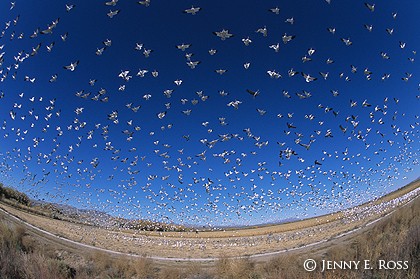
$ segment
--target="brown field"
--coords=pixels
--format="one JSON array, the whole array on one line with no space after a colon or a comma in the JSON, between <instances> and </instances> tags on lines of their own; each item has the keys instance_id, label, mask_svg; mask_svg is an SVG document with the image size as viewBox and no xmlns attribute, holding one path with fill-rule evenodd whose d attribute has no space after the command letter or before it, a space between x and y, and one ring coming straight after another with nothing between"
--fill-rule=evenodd
<instances>
[{"instance_id":1,"label":"brown field","mask_svg":"<svg viewBox=\"0 0 420 279\"><path fill-rule=\"evenodd\" d=\"M238 259L228 258L228 253L222 253L212 262L171 262L155 260L145 257L138 257L102 252L79 244L61 240L54 236L43 233L0 211L0 279L41 278L140 278L159 279L163 278L194 279L239 279L244 278L263 279L297 278L405 278L411 279L420 278L420 199L412 197L411 202L402 203L389 214L374 223L339 238L331 238L323 243L295 250L290 250L286 253L258 258L246 257ZM304 271L303 264L307 258L313 259L320 265L322 260L341 261L341 260L370 261L373 269L330 270L322 272L319 267L313 272ZM59 230L71 226L63 221L53 220L16 211L32 223L42 222L60 225ZM106 245L124 247L126 232L112 232L109 241ZM407 268L386 270L378 265L379 260L389 262L401 260L407 262ZM74 236L78 235L82 243L86 235L87 227L81 227L79 232L72 232ZM211 242L231 239L228 237L210 239ZM335 220L327 223L346 225ZM271 246L280 247L277 242L271 242ZM16 210L8 206L2 205L4 209ZM54 225L43 224L52 230ZM293 228L293 224L287 224L288 228ZM101 231L91 231L90 233L101 233ZM302 239L312 238L306 235ZM189 249L185 249L184 257ZM399 198L402 194L393 196ZM284 247L288 243L281 243ZM225 252L232 248L225 248ZM172 252L179 249L165 251ZM160 249L157 244L156 250Z\"/></svg>"},{"instance_id":2,"label":"brown field","mask_svg":"<svg viewBox=\"0 0 420 279\"><path fill-rule=\"evenodd\" d=\"M98 248L124 253L157 258L174 258L179 260L192 259L203 259L213 260L220 257L238 257L251 256L256 258L256 254L278 253L280 251L291 250L315 243L333 239L341 235L363 227L370 222L374 221L392 211L397 205L392 202L419 187L420 181L416 181L400 189L373 202L359 206L357 213L340 212L295 222L269 226L237 229L231 229L223 231L187 232L159 232L124 230L112 230L66 221L54 219L15 208L4 203L0 203L0 208L28 223L36 227L66 239ZM370 212L365 209L377 206L374 211Z\"/></svg>"}]
</instances>

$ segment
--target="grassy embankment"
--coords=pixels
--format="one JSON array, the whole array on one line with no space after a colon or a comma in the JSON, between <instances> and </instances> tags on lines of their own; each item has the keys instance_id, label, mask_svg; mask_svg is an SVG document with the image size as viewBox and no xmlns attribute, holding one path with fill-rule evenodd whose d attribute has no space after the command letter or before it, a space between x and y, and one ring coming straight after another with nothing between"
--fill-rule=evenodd
<instances>
[{"instance_id":1,"label":"grassy embankment","mask_svg":"<svg viewBox=\"0 0 420 279\"><path fill-rule=\"evenodd\" d=\"M356 234L349 240L332 245L321 254L306 252L287 253L265 262L257 263L249 259L234 260L220 258L213 267L204 268L196 263L191 263L188 268L158 267L152 260L145 258L131 259L112 256L104 253L80 254L63 250L58 251L53 247L47 245L26 231L24 227L3 218L0 219L0 279L62 278L146 278L153 279L168 278L178 278L203 279L207 278L230 279L252 278L257 279L306 278L412 278L420 278L420 212L420 198L410 204L399 209L389 216L378 222L367 230ZM374 268L370 270L338 270L322 272L319 268L313 272L304 271L303 263L306 258L312 258L319 262L323 259L339 261L344 260L370 260ZM402 270L390 270L378 269L375 264L380 260L391 261L403 260L408 262L408 269Z\"/></svg>"}]
</instances>

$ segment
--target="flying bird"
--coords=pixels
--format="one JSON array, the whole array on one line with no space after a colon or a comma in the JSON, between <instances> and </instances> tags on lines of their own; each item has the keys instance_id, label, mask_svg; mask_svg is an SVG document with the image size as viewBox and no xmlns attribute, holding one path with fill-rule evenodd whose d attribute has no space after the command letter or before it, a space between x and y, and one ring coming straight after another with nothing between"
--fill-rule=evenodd
<instances>
[{"instance_id":1,"label":"flying bird","mask_svg":"<svg viewBox=\"0 0 420 279\"><path fill-rule=\"evenodd\" d=\"M317 80L317 78L313 77L308 74L301 72L303 73L301 73L303 77L307 83Z\"/></svg>"},{"instance_id":2,"label":"flying bird","mask_svg":"<svg viewBox=\"0 0 420 279\"><path fill-rule=\"evenodd\" d=\"M219 31L213 32L213 34L220 38L223 42L224 41L229 38L233 37L233 34L229 33L229 31L224 29L221 31Z\"/></svg>"},{"instance_id":3,"label":"flying bird","mask_svg":"<svg viewBox=\"0 0 420 279\"><path fill-rule=\"evenodd\" d=\"M374 12L375 8L375 4L370 4L365 2L365 4L366 8L367 8L372 12Z\"/></svg>"},{"instance_id":4,"label":"flying bird","mask_svg":"<svg viewBox=\"0 0 420 279\"><path fill-rule=\"evenodd\" d=\"M268 34L268 31L265 25L263 28L260 28L256 30L257 33L261 33L265 38Z\"/></svg>"},{"instance_id":5,"label":"flying bird","mask_svg":"<svg viewBox=\"0 0 420 279\"><path fill-rule=\"evenodd\" d=\"M195 15L202 9L199 7L194 7L192 6L191 8L184 10L184 14L185 13L193 15Z\"/></svg>"},{"instance_id":6,"label":"flying bird","mask_svg":"<svg viewBox=\"0 0 420 279\"><path fill-rule=\"evenodd\" d=\"M66 11L69 12L74 8L75 8L75 5L73 4L68 4L64 5L66 6Z\"/></svg>"},{"instance_id":7,"label":"flying bird","mask_svg":"<svg viewBox=\"0 0 420 279\"><path fill-rule=\"evenodd\" d=\"M283 43L286 44L289 42L290 42L294 39L295 39L296 36L294 35L288 35L285 33L282 37Z\"/></svg>"},{"instance_id":8,"label":"flying bird","mask_svg":"<svg viewBox=\"0 0 420 279\"><path fill-rule=\"evenodd\" d=\"M63 68L68 70L73 71L75 70L79 63L79 60L75 61L77 62L69 63L71 64L63 67Z\"/></svg>"},{"instance_id":9,"label":"flying bird","mask_svg":"<svg viewBox=\"0 0 420 279\"><path fill-rule=\"evenodd\" d=\"M178 47L176 48L182 51L184 51L190 47L192 45L190 44L184 44L184 43L180 45L175 46Z\"/></svg>"},{"instance_id":10,"label":"flying bird","mask_svg":"<svg viewBox=\"0 0 420 279\"><path fill-rule=\"evenodd\" d=\"M138 1L137 3L146 7L149 7L151 3L151 0L144 0L142 1Z\"/></svg>"},{"instance_id":11,"label":"flying bird","mask_svg":"<svg viewBox=\"0 0 420 279\"><path fill-rule=\"evenodd\" d=\"M351 40L349 39L351 38L341 38L341 41L347 46L349 46L353 44Z\"/></svg>"},{"instance_id":12,"label":"flying bird","mask_svg":"<svg viewBox=\"0 0 420 279\"><path fill-rule=\"evenodd\" d=\"M110 6L115 6L118 2L120 0L110 0L112 1L108 1L104 3L105 5Z\"/></svg>"},{"instance_id":13,"label":"flying bird","mask_svg":"<svg viewBox=\"0 0 420 279\"><path fill-rule=\"evenodd\" d=\"M254 98L260 94L259 90L254 91L249 89L245 90L254 97Z\"/></svg>"},{"instance_id":14,"label":"flying bird","mask_svg":"<svg viewBox=\"0 0 420 279\"><path fill-rule=\"evenodd\" d=\"M112 18L120 13L120 10L119 9L112 11L111 9L107 14L108 17L112 19Z\"/></svg>"}]
</instances>

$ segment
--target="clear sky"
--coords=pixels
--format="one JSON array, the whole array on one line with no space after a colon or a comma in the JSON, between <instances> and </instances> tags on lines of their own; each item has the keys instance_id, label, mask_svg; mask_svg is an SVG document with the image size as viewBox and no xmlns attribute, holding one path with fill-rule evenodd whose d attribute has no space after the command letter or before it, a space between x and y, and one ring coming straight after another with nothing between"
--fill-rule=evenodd
<instances>
[{"instance_id":1,"label":"clear sky","mask_svg":"<svg viewBox=\"0 0 420 279\"><path fill-rule=\"evenodd\" d=\"M414 0L369 2L349 0L283 1L167 1L151 0L149 5L130 0L112 2L95 1L24 1L0 2L1 51L0 114L0 181L27 193L31 198L102 210L120 216L199 225L243 225L273 222L289 218L302 218L347 208L399 188L419 176L419 70L416 51L420 41L418 12L420 3Z\"/></svg>"}]
</instances>

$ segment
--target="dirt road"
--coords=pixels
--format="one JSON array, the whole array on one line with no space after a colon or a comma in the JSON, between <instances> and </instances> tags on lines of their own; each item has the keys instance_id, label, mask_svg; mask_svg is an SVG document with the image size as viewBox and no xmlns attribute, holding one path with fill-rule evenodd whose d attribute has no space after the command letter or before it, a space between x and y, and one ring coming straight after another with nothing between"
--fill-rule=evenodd
<instances>
[{"instance_id":1,"label":"dirt road","mask_svg":"<svg viewBox=\"0 0 420 279\"><path fill-rule=\"evenodd\" d=\"M12 222L23 225L32 234L46 242L53 244L60 248L80 253L82 251L91 252L103 252L116 257L146 257L155 261L168 263L197 262L210 264L222 257L227 258L251 258L257 261L264 261L279 254L295 252L302 253L306 251L319 251L337 241L343 242L351 238L354 234L367 229L379 221L387 217L400 207L410 203L418 196L419 191L417 187L415 190L399 197L394 198L375 206L376 214L367 214L366 208L361 208L345 218L339 218L323 223L315 223L310 227L291 229L290 223L286 225L289 230L283 229L276 233L270 233L266 235L257 235L222 237L205 238L198 236L179 235L170 237L145 235L124 231L107 231L103 229L81 225L34 215L16 209L0 203L0 214ZM360 212L364 212L364 216L360 216ZM356 215L360 220L356 219Z\"/></svg>"}]
</instances>

